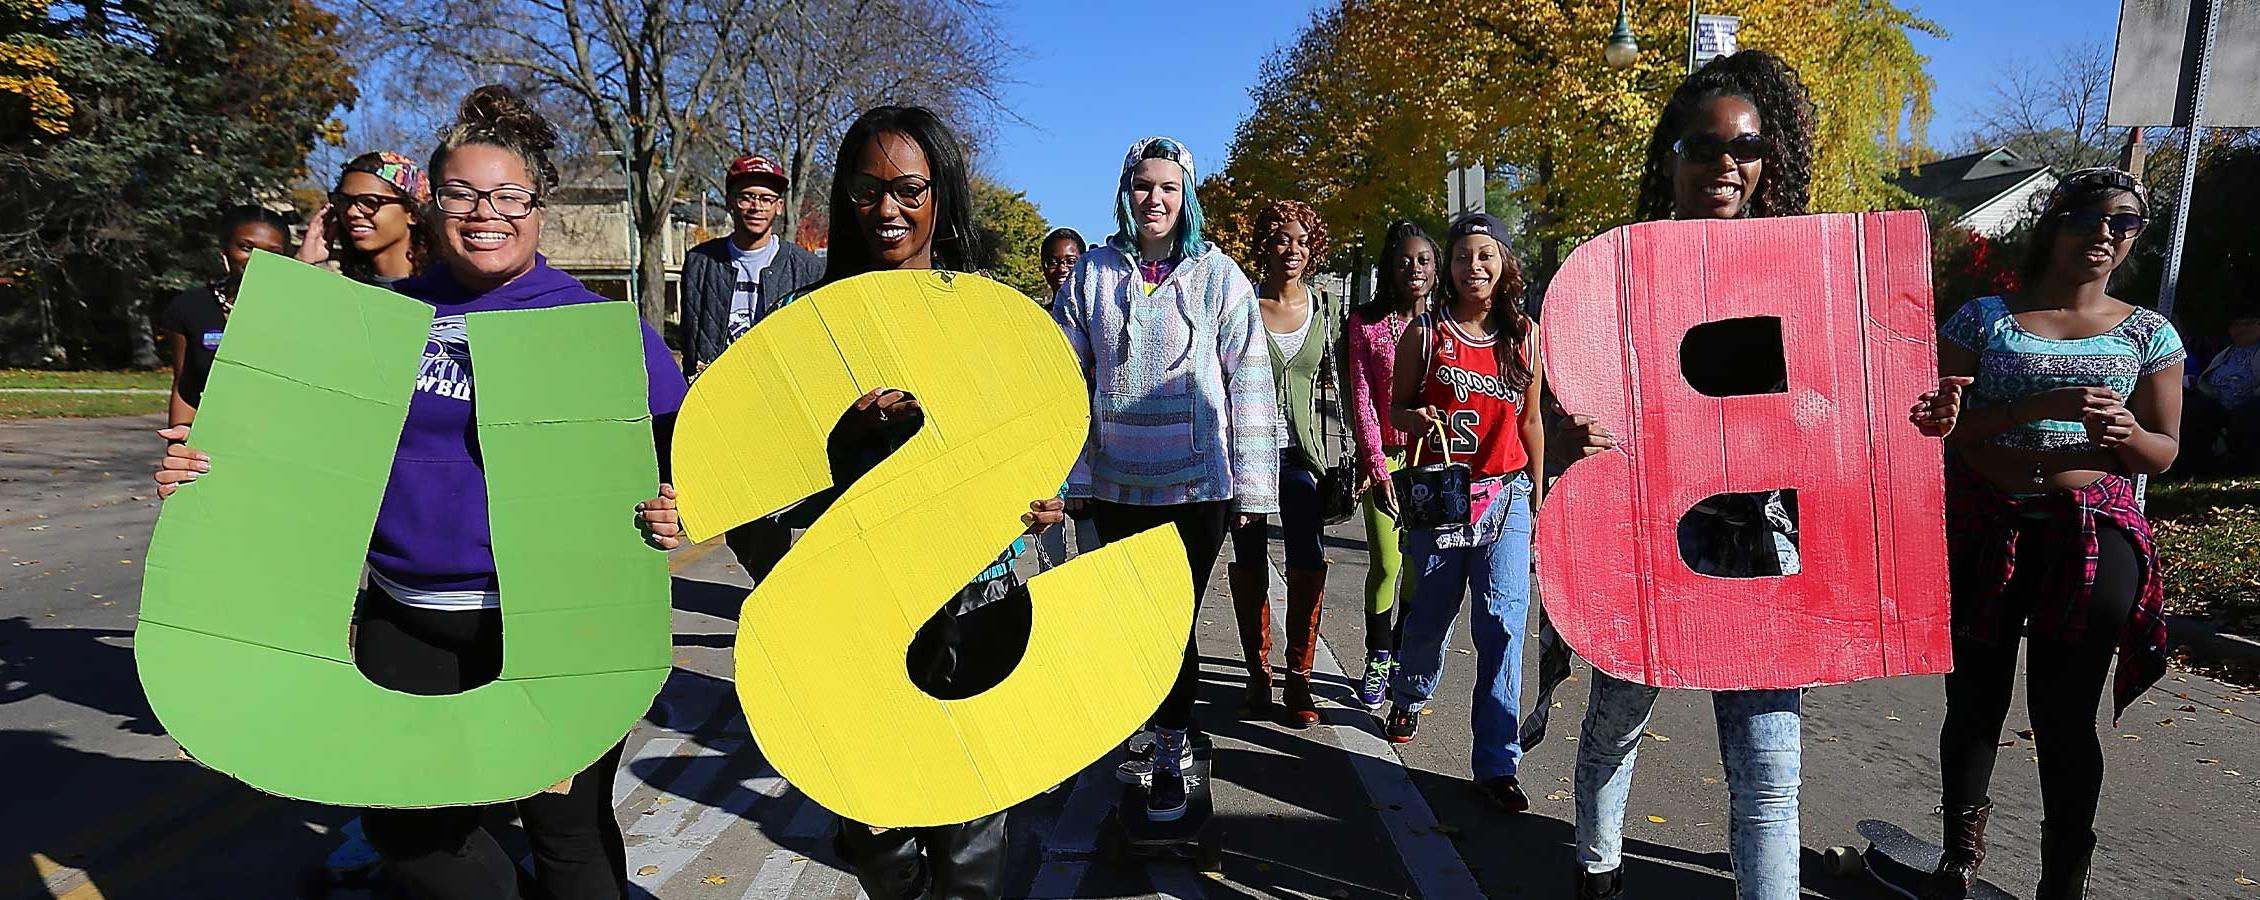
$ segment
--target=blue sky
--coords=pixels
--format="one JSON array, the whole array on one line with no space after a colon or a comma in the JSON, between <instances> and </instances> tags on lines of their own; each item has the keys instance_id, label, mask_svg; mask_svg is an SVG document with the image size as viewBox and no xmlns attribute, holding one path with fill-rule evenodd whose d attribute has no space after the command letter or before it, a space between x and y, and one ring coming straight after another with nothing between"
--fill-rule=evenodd
<instances>
[{"instance_id":1,"label":"blue sky","mask_svg":"<svg viewBox=\"0 0 2260 900\"><path fill-rule=\"evenodd\" d=\"M1204 173L1220 166L1234 128L1248 106L1247 93L1266 54L1293 38L1313 8L1329 0L1205 0L1172 5L1167 18L1139 20L1107 5L1011 0L999 12L1023 54L1005 99L1025 123L1001 122L981 164L986 173L1028 194L1051 223L1075 227L1093 239L1112 230L1112 186L1123 152L1136 139L1158 133L1177 137L1191 146ZM2036 61L2066 45L2082 41L2111 42L2120 6L2115 0L1932 0L1909 5L1946 28L1949 39L1917 38L1917 49L1931 57L1930 71L1938 83L1930 142L1941 147L1957 144L2002 67L2017 59ZM1129 85L1119 73L1133 70L1154 71L1157 59L1166 75L1148 84ZM1595 22L1595 65L1609 23ZM1100 21L1109 17L1124 26L1113 33Z\"/></svg>"}]
</instances>

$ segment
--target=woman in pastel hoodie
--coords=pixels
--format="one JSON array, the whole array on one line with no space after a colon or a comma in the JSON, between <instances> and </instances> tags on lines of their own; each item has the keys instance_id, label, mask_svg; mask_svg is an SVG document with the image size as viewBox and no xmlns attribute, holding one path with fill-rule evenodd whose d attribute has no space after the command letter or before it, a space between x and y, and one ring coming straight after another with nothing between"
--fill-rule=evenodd
<instances>
[{"instance_id":1,"label":"woman in pastel hoodie","mask_svg":"<svg viewBox=\"0 0 2260 900\"><path fill-rule=\"evenodd\" d=\"M1080 360L1092 393L1091 434L1067 484L1070 508L1086 507L1103 540L1110 543L1156 527L1174 525L1184 542L1197 605L1229 530L1277 512L1280 448L1285 439L1256 294L1240 266L1202 236L1193 155L1173 138L1153 137L1134 143L1124 160L1116 192L1117 233L1082 255L1052 309ZM1185 811L1184 766L1198 677L1197 652L1189 632L1179 677L1153 718L1157 733L1150 759L1131 760L1120 773L1125 780L1151 780L1147 816L1172 822Z\"/></svg>"}]
</instances>

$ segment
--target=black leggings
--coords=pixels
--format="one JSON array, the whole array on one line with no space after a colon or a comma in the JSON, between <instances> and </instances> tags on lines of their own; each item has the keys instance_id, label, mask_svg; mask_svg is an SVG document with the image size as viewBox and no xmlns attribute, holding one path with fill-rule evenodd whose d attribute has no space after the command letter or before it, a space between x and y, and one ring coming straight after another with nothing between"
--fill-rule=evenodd
<instances>
[{"instance_id":1,"label":"black leggings","mask_svg":"<svg viewBox=\"0 0 2260 900\"><path fill-rule=\"evenodd\" d=\"M521 894L519 868L482 824L490 808L479 806L426 809L367 809L361 813L365 836L387 861L383 896L405 900L513 900L529 894L551 900L621 900L627 893L625 846L610 800L611 782L622 751L618 744L574 778L569 794L541 793L514 803L533 852L537 888ZM412 695L455 694L492 681L501 671L503 649L500 610L440 611L408 606L373 588L361 595L355 641L356 666L375 684Z\"/></svg>"},{"instance_id":2,"label":"black leggings","mask_svg":"<svg viewBox=\"0 0 2260 900\"><path fill-rule=\"evenodd\" d=\"M2096 579L2082 635L2075 643L2036 633L2028 639L2027 697L2038 763L2046 825L2078 835L2092 829L2103 779L2103 757L2097 734L2098 709L2105 690L2118 639L2136 604L2143 562L2128 534L2099 522ZM1956 637L1953 643L1955 670L1946 677L1947 713L1939 739L1943 776L1943 802L1950 808L1986 804L2001 732L2010 705L2023 615L2012 614L2003 619L2000 642L1991 644ZM2080 564L2063 556L2080 552L2076 545L2045 546L2037 530L2025 532L2017 547L2018 570L2000 599L2009 610L2029 610L2039 598L2031 596L2032 574Z\"/></svg>"},{"instance_id":3,"label":"black leggings","mask_svg":"<svg viewBox=\"0 0 2260 900\"><path fill-rule=\"evenodd\" d=\"M1199 604L1228 532L1232 515L1229 502L1217 501L1161 506L1142 506L1095 501L1090 504L1091 517L1104 543L1112 544L1149 529L1165 525L1176 525L1186 550L1195 604L1194 622L1197 626ZM1193 726L1193 710L1199 682L1199 659L1195 639L1196 628L1189 632L1179 675L1154 716L1154 724L1162 728L1185 729Z\"/></svg>"}]
</instances>

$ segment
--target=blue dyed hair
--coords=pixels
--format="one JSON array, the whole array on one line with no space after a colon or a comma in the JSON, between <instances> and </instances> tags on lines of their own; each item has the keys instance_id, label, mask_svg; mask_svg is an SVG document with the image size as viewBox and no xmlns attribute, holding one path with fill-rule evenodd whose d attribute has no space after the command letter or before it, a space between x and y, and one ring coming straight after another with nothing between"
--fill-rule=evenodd
<instances>
[{"instance_id":1,"label":"blue dyed hair","mask_svg":"<svg viewBox=\"0 0 2260 900\"><path fill-rule=\"evenodd\" d=\"M1115 212L1118 232L1109 238L1109 244L1135 261L1140 252L1131 197L1134 174L1139 163L1148 159L1165 159L1178 164L1184 175L1183 200L1176 236L1175 256L1187 260L1207 250L1211 244L1201 235L1204 219L1195 189L1195 171L1190 151L1177 141L1167 137L1155 137L1139 142L1125 161L1119 181Z\"/></svg>"}]
</instances>

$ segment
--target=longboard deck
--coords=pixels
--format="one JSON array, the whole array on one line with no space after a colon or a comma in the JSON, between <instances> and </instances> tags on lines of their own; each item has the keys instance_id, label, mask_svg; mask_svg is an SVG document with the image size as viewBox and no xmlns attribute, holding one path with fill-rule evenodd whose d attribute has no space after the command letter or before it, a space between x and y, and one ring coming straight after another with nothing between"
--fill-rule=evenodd
<instances>
[{"instance_id":1,"label":"longboard deck","mask_svg":"<svg viewBox=\"0 0 2260 900\"><path fill-rule=\"evenodd\" d=\"M1144 812L1150 789L1141 784L1124 784L1120 793L1113 818L1126 841L1135 848L1164 847L1194 842L1213 814L1211 783L1213 746L1207 734L1194 732L1189 736L1193 758L1186 771L1193 781L1188 791L1186 812L1174 821L1159 822L1149 819Z\"/></svg>"},{"instance_id":2,"label":"longboard deck","mask_svg":"<svg viewBox=\"0 0 2260 900\"><path fill-rule=\"evenodd\" d=\"M1869 874L1882 885L1908 897L1917 897L1921 882L1936 868L1943 853L1943 848L1917 837L1892 823L1872 819L1860 821L1856 827L1859 834L1871 843L1862 857ZM1980 878L1967 894L1968 900L2016 900L2013 896Z\"/></svg>"}]
</instances>

